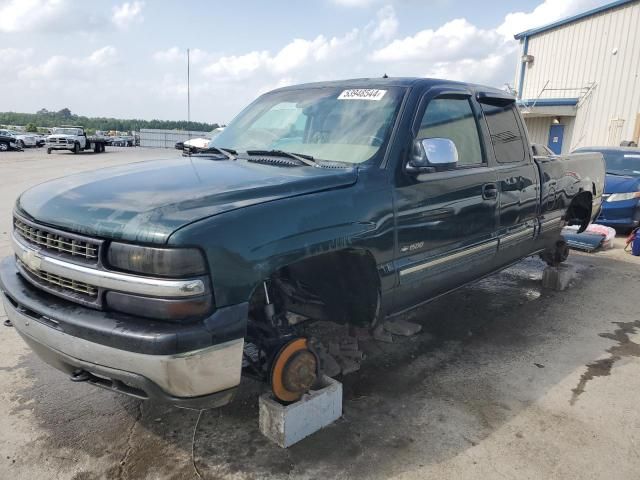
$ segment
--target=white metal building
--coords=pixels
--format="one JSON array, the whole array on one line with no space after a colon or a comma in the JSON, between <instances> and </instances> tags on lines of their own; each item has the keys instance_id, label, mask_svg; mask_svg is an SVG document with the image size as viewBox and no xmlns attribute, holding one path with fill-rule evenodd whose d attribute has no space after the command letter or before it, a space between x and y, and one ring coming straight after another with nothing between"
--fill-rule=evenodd
<instances>
[{"instance_id":1,"label":"white metal building","mask_svg":"<svg viewBox=\"0 0 640 480\"><path fill-rule=\"evenodd\" d=\"M532 142L545 144L558 153L566 153L581 146L616 146L625 140L640 143L640 0L619 0L613 3L549 25L524 32L514 36L521 42L521 56L517 69L515 87Z\"/></svg>"},{"instance_id":2,"label":"white metal building","mask_svg":"<svg viewBox=\"0 0 640 480\"><path fill-rule=\"evenodd\" d=\"M208 132L173 130L151 129L140 129L140 147L163 148L173 148L177 142L182 142L199 137L204 138L209 136L210 132Z\"/></svg>"}]
</instances>

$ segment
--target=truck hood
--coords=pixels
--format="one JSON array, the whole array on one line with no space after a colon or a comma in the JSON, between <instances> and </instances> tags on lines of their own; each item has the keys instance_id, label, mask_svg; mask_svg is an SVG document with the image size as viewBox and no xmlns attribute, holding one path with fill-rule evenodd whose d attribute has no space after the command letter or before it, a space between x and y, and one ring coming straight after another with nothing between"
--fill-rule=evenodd
<instances>
[{"instance_id":1,"label":"truck hood","mask_svg":"<svg viewBox=\"0 0 640 480\"><path fill-rule=\"evenodd\" d=\"M607 173L605 181L605 194L619 193L634 192L640 190L640 176L624 176L608 174Z\"/></svg>"},{"instance_id":2,"label":"truck hood","mask_svg":"<svg viewBox=\"0 0 640 480\"><path fill-rule=\"evenodd\" d=\"M215 160L203 157L183 157L173 160L148 161L73 175L41 184L23 193L17 203L17 209L38 222L88 235L130 241L164 244L176 229L206 217L261 203L309 193L353 185L357 179L357 169L298 167L281 167L252 163L242 160Z\"/></svg>"}]
</instances>

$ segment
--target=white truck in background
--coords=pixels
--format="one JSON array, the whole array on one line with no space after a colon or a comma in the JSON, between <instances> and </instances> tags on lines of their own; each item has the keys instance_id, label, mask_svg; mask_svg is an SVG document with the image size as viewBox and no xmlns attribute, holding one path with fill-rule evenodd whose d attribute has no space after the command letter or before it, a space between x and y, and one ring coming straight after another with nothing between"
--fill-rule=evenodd
<instances>
[{"instance_id":1,"label":"white truck in background","mask_svg":"<svg viewBox=\"0 0 640 480\"><path fill-rule=\"evenodd\" d=\"M54 150L68 150L76 154L82 151L92 150L96 153L101 153L105 151L105 147L107 143L107 139L99 136L87 136L83 127L79 126L60 126L52 129L52 134L46 137L46 141L47 153L49 154Z\"/></svg>"}]
</instances>

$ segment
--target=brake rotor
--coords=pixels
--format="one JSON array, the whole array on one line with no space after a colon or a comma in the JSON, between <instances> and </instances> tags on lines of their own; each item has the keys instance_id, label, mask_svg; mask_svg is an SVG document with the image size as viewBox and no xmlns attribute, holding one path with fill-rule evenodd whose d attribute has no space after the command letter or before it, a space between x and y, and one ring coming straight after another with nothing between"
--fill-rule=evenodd
<instances>
[{"instance_id":1,"label":"brake rotor","mask_svg":"<svg viewBox=\"0 0 640 480\"><path fill-rule=\"evenodd\" d=\"M299 400L304 393L308 392L315 382L318 375L318 360L315 354L308 348L307 339L303 338L297 338L289 342L283 346L276 356L271 369L271 383L273 394L278 400L286 402L293 402Z\"/></svg>"}]
</instances>

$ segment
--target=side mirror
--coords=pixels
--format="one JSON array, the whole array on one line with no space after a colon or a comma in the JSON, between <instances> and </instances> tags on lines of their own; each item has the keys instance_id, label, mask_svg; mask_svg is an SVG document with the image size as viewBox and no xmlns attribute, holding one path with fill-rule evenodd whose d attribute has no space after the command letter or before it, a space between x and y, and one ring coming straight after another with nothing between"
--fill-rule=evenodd
<instances>
[{"instance_id":1,"label":"side mirror","mask_svg":"<svg viewBox=\"0 0 640 480\"><path fill-rule=\"evenodd\" d=\"M456 168L458 160L458 153L454 142L449 139L443 138L428 138L416 140L413 146L411 156L405 167L406 172L412 174L430 173L454 169Z\"/></svg>"}]
</instances>

